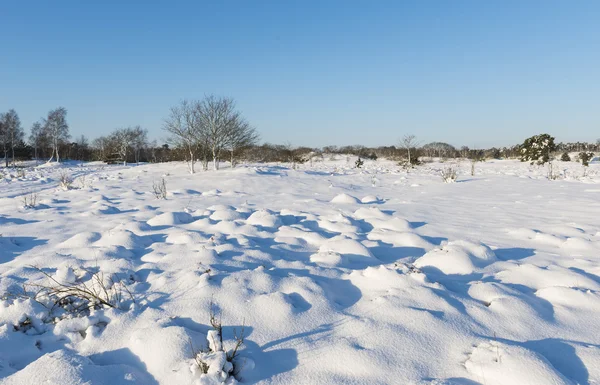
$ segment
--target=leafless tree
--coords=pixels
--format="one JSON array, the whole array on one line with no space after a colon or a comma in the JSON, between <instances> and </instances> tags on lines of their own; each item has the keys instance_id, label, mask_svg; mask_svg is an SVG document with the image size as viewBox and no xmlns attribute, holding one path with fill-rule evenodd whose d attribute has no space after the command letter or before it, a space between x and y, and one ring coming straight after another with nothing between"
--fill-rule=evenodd
<instances>
[{"instance_id":1,"label":"leafless tree","mask_svg":"<svg viewBox=\"0 0 600 385\"><path fill-rule=\"evenodd\" d=\"M29 137L29 141L30 145L34 148L34 156L37 162L38 158L38 151L45 143L46 145L47 140L42 123L36 121L31 128L31 132Z\"/></svg>"},{"instance_id":2,"label":"leafless tree","mask_svg":"<svg viewBox=\"0 0 600 385\"><path fill-rule=\"evenodd\" d=\"M169 117L164 121L163 129L172 135L170 139L173 144L184 147L188 152L190 157L189 162L189 173L194 174L195 153L202 136L202 131L200 125L198 106L198 102L183 100L179 105L171 108Z\"/></svg>"},{"instance_id":3,"label":"leafless tree","mask_svg":"<svg viewBox=\"0 0 600 385\"><path fill-rule=\"evenodd\" d=\"M132 147L135 140L136 133L133 128L127 127L129 128L121 128L114 131L111 135L111 137L114 142L116 146L116 152L121 159L123 160L123 164L126 165L127 163L127 156L129 148Z\"/></svg>"},{"instance_id":4,"label":"leafless tree","mask_svg":"<svg viewBox=\"0 0 600 385\"><path fill-rule=\"evenodd\" d=\"M139 126L137 126L132 129L132 134L133 138L132 145L134 156L136 164L139 164L141 150L148 146L148 139L147 130L143 129Z\"/></svg>"},{"instance_id":5,"label":"leafless tree","mask_svg":"<svg viewBox=\"0 0 600 385\"><path fill-rule=\"evenodd\" d=\"M109 145L110 139L104 136L102 136L97 138L92 141L92 148L94 149L96 153L95 157L99 160L104 161L106 161L108 157Z\"/></svg>"},{"instance_id":6,"label":"leafless tree","mask_svg":"<svg viewBox=\"0 0 600 385\"><path fill-rule=\"evenodd\" d=\"M8 168L8 151L10 148L12 161L13 165L15 160L14 150L15 146L21 141L23 140L24 133L21 127L21 123L18 115L14 109L10 109L9 111L1 115L0 119L2 122L0 130L0 134L3 146L5 157L5 164Z\"/></svg>"},{"instance_id":7,"label":"leafless tree","mask_svg":"<svg viewBox=\"0 0 600 385\"><path fill-rule=\"evenodd\" d=\"M52 153L51 158L47 161L50 162L56 154L56 162L60 161L59 151L60 145L70 138L69 129L66 119L67 111L63 106L50 111L44 122L44 129L45 135L47 135L51 143L52 149Z\"/></svg>"},{"instance_id":8,"label":"leafless tree","mask_svg":"<svg viewBox=\"0 0 600 385\"><path fill-rule=\"evenodd\" d=\"M222 97L217 97L213 95L209 95L198 103L198 117L200 120L201 131L206 135L207 143L212 155L214 169L218 170L218 160L222 150L226 148L228 144L228 134L239 118L239 114L235 109L235 103L232 98Z\"/></svg>"},{"instance_id":9,"label":"leafless tree","mask_svg":"<svg viewBox=\"0 0 600 385\"><path fill-rule=\"evenodd\" d=\"M256 144L259 138L259 136L254 127L251 126L246 120L239 116L231 126L227 134L227 140L230 153L231 163L231 168L235 167L235 159L236 151L249 146Z\"/></svg>"},{"instance_id":10,"label":"leafless tree","mask_svg":"<svg viewBox=\"0 0 600 385\"><path fill-rule=\"evenodd\" d=\"M405 149L407 150L407 161L408 165L412 165L411 156L411 149L415 148L417 145L417 143L415 135L407 134L409 135L404 135L400 142L400 146Z\"/></svg>"}]
</instances>

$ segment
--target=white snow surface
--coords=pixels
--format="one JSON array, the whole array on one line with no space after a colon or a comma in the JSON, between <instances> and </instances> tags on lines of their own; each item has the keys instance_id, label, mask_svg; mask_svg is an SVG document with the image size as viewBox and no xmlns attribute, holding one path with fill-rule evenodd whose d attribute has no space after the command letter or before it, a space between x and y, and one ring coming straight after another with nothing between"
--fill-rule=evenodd
<instances>
[{"instance_id":1,"label":"white snow surface","mask_svg":"<svg viewBox=\"0 0 600 385\"><path fill-rule=\"evenodd\" d=\"M427 163L406 173L393 162L379 159L356 170L352 156L312 165L252 164L189 175L185 163L106 166L98 163L31 166L23 172L0 168L0 385L51 384L161 384L418 384L491 385L600 384L600 164L592 163L584 175L582 166L574 162L556 162L561 178L548 181L547 168L509 160L478 163L473 177L467 160L460 164L457 184L444 184L439 173L445 163ZM126 286L133 298L121 300L116 308L100 306L90 311L61 318L49 317L49 309L31 298L13 295L41 284L91 284L90 272L99 272ZM211 303L223 326L223 351L210 322ZM169 193L165 201L154 198L152 183L164 176ZM243 326L245 340L232 363L226 361ZM57 182L62 171L76 179L71 190L60 189ZM23 207L23 194L37 194L37 207ZM199 369L198 358L210 365L206 375Z\"/></svg>"}]
</instances>

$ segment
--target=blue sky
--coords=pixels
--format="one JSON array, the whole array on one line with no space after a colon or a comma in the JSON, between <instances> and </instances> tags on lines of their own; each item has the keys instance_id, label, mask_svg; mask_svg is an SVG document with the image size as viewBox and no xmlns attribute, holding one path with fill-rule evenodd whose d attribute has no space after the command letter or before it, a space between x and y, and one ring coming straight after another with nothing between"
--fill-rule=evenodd
<instances>
[{"instance_id":1,"label":"blue sky","mask_svg":"<svg viewBox=\"0 0 600 385\"><path fill-rule=\"evenodd\" d=\"M96 137L118 127L141 124L158 140L166 137L160 126L170 107L184 98L200 98L209 93L234 97L246 117L256 126L265 142L315 146L338 144L391 145L406 133L414 133L421 142L440 141L473 147L514 144L535 133L550 132L560 141L593 140L600 138L600 1L511 0L333 1L79 1L23 1L0 2L0 112L15 107L26 129L49 110L61 105L68 109L72 134Z\"/></svg>"}]
</instances>

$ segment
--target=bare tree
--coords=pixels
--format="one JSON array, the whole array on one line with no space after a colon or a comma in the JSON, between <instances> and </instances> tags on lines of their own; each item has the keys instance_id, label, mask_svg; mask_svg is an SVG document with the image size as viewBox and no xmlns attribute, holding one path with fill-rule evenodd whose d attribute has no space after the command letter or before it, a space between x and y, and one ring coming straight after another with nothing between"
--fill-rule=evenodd
<instances>
[{"instance_id":1,"label":"bare tree","mask_svg":"<svg viewBox=\"0 0 600 385\"><path fill-rule=\"evenodd\" d=\"M46 142L46 138L43 126L41 122L35 122L31 128L31 132L29 137L29 141L30 145L34 148L34 156L37 162L38 158L38 149Z\"/></svg>"},{"instance_id":2,"label":"bare tree","mask_svg":"<svg viewBox=\"0 0 600 385\"><path fill-rule=\"evenodd\" d=\"M214 170L218 170L218 160L222 150L228 145L228 134L231 129L239 118L239 113L235 111L235 103L232 98L222 97L218 97L211 95L204 98L198 105L198 116L200 120L201 131L206 135L208 146L212 154Z\"/></svg>"},{"instance_id":3,"label":"bare tree","mask_svg":"<svg viewBox=\"0 0 600 385\"><path fill-rule=\"evenodd\" d=\"M231 161L231 168L235 167L235 153L242 148L257 144L259 136L254 127L253 127L244 119L239 116L231 126L227 134L227 138Z\"/></svg>"},{"instance_id":4,"label":"bare tree","mask_svg":"<svg viewBox=\"0 0 600 385\"><path fill-rule=\"evenodd\" d=\"M12 161L13 165L15 160L14 150L15 146L21 141L23 140L24 133L21 127L21 123L18 114L14 109L10 109L7 113L2 114L1 118L2 122L2 128L0 132L2 136L3 147L5 156L5 163L8 168L8 151L10 148Z\"/></svg>"},{"instance_id":5,"label":"bare tree","mask_svg":"<svg viewBox=\"0 0 600 385\"><path fill-rule=\"evenodd\" d=\"M129 128L123 128L117 129L111 134L111 138L114 142L116 146L116 154L123 160L123 164L126 165L127 163L127 158L128 150L132 145L134 141L135 137L134 130L128 127Z\"/></svg>"},{"instance_id":6,"label":"bare tree","mask_svg":"<svg viewBox=\"0 0 600 385\"><path fill-rule=\"evenodd\" d=\"M60 145L70 138L69 129L66 119L67 111L64 107L60 107L50 111L44 122L44 131L51 143L52 149L52 154L48 162L52 161L52 160L56 154L56 162L60 162L59 149Z\"/></svg>"},{"instance_id":7,"label":"bare tree","mask_svg":"<svg viewBox=\"0 0 600 385\"><path fill-rule=\"evenodd\" d=\"M133 137L132 146L134 154L135 161L139 166L140 157L140 151L148 146L148 139L147 130L143 129L139 126L137 126L132 129L132 133Z\"/></svg>"},{"instance_id":8,"label":"bare tree","mask_svg":"<svg viewBox=\"0 0 600 385\"><path fill-rule=\"evenodd\" d=\"M405 149L407 150L407 155L408 165L412 165L411 158L411 149L417 146L417 143L415 135L404 135L400 142L400 146Z\"/></svg>"},{"instance_id":9,"label":"bare tree","mask_svg":"<svg viewBox=\"0 0 600 385\"><path fill-rule=\"evenodd\" d=\"M202 134L200 127L199 113L198 108L198 103L185 100L183 100L179 105L171 108L169 117L165 121L162 128L172 135L170 141L177 146L181 146L185 148L189 154L189 173L194 174L195 153Z\"/></svg>"},{"instance_id":10,"label":"bare tree","mask_svg":"<svg viewBox=\"0 0 600 385\"><path fill-rule=\"evenodd\" d=\"M106 161L108 158L108 152L110 139L104 136L102 136L97 138L92 141L92 148L95 150L96 154L95 156L97 160Z\"/></svg>"}]
</instances>

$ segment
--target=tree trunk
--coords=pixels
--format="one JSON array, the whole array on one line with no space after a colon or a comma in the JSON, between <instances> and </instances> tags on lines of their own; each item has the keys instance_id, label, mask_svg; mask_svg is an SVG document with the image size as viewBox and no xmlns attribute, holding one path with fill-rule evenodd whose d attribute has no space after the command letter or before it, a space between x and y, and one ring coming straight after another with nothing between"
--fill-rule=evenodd
<instances>
[{"instance_id":1,"label":"tree trunk","mask_svg":"<svg viewBox=\"0 0 600 385\"><path fill-rule=\"evenodd\" d=\"M233 169L235 167L234 160L234 151L235 150L231 149L231 168Z\"/></svg>"},{"instance_id":2,"label":"tree trunk","mask_svg":"<svg viewBox=\"0 0 600 385\"><path fill-rule=\"evenodd\" d=\"M190 174L194 174L194 156L192 148L190 146L189 150L190 154Z\"/></svg>"}]
</instances>

